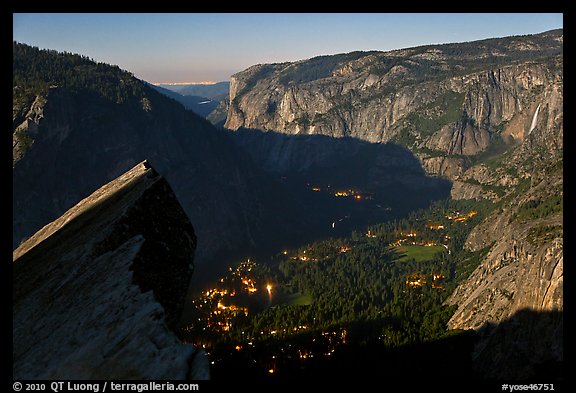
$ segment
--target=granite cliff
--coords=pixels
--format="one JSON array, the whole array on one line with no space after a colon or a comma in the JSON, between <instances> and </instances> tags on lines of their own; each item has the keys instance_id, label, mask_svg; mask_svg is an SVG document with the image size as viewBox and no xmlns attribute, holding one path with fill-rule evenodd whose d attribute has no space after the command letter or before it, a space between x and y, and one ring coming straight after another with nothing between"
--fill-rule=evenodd
<instances>
[{"instance_id":1,"label":"granite cliff","mask_svg":"<svg viewBox=\"0 0 576 393\"><path fill-rule=\"evenodd\" d=\"M472 251L487 249L488 253L480 265L472 273L469 278L460 284L446 302L458 306L448 325L452 329L475 329L482 337L473 354L477 369L492 378L529 378L545 366L554 371L553 375L561 375L561 364L563 357L563 176L562 155L557 152L551 155L542 148L537 155L524 144L500 164L499 169L519 168L530 173L520 179L513 192L500 200L492 214L472 230L466 241L465 247ZM503 350L511 356L504 356L494 349Z\"/></svg>"},{"instance_id":2,"label":"granite cliff","mask_svg":"<svg viewBox=\"0 0 576 393\"><path fill-rule=\"evenodd\" d=\"M172 331L180 318L193 265L196 237L192 226L169 185L147 162L142 162L82 200L56 220L44 227L13 251L13 379L181 379L192 378L205 379L210 376L204 351L182 343Z\"/></svg>"},{"instance_id":3,"label":"granite cliff","mask_svg":"<svg viewBox=\"0 0 576 393\"><path fill-rule=\"evenodd\" d=\"M418 157L427 173L449 177L455 183L454 198L477 196L482 191L463 183L474 175L466 172L474 163L523 141L535 116L539 126L556 135L555 144L563 137L557 133L562 111L562 29L536 35L499 38L467 43L426 46L386 52L356 52L332 56L323 56L291 63L255 65L231 77L230 104L225 127L232 130L247 128L296 135L316 134L337 137L350 137L374 143L394 142L408 148Z\"/></svg>"},{"instance_id":4,"label":"granite cliff","mask_svg":"<svg viewBox=\"0 0 576 393\"><path fill-rule=\"evenodd\" d=\"M291 63L256 65L232 77L228 116L225 127L236 132L240 144L258 160L279 171L286 167L307 165L307 161L286 142L281 144L272 137L255 142L245 129L257 129L266 134L280 133L303 138L321 135L333 138L361 140L379 145L390 144L404 146L416 157L420 167L429 175L447 178L451 181L451 198L488 201L492 213L469 234L465 247L471 251L483 250L487 253L473 273L456 288L446 303L458 306L449 324L450 329L475 329L482 337L474 352L475 365L484 377L521 379L536 375L543 365L560 365L563 358L563 92L563 31L555 30L536 35L500 38L467 43L427 46L387 52L355 52L333 56L323 56Z\"/></svg>"}]
</instances>

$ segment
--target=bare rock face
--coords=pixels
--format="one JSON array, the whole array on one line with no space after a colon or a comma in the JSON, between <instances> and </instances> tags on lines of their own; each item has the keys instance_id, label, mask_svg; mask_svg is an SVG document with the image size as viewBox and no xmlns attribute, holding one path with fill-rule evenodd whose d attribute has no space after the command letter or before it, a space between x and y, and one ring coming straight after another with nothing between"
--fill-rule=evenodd
<instances>
[{"instance_id":1,"label":"bare rock face","mask_svg":"<svg viewBox=\"0 0 576 393\"><path fill-rule=\"evenodd\" d=\"M13 379L185 379L189 374L208 376L207 364L190 370L190 364L202 365L194 359L200 352L191 345L184 345L170 329L178 323L191 273L196 240L193 228L167 182L146 162L142 162L78 203L59 218L44 227L13 252Z\"/></svg>"},{"instance_id":2,"label":"bare rock face","mask_svg":"<svg viewBox=\"0 0 576 393\"><path fill-rule=\"evenodd\" d=\"M13 167L19 159L21 159L27 149L31 146L38 131L40 121L42 120L44 115L43 110L47 100L41 95L37 95L29 108L15 106L13 112L13 119L15 128L13 134ZM26 111L26 113L18 113L22 111Z\"/></svg>"},{"instance_id":3,"label":"bare rock face","mask_svg":"<svg viewBox=\"0 0 576 393\"><path fill-rule=\"evenodd\" d=\"M459 306L447 325L451 329L475 329L482 337L473 354L476 367L486 377L500 379L512 378L517 379L529 378L557 368L563 360L563 213L550 207L542 208L536 200L554 207L549 201L562 197L562 171L557 169L548 173L544 172L534 175L535 185L506 204L473 229L466 241L466 247L473 251L489 248L488 253L481 263L469 277L457 287L446 301ZM528 206L539 206L531 211Z\"/></svg>"},{"instance_id":4,"label":"bare rock face","mask_svg":"<svg viewBox=\"0 0 576 393\"><path fill-rule=\"evenodd\" d=\"M556 238L538 247L532 246L525 239L530 228L525 228L518 232L511 231L494 245L483 263L472 274L465 283L457 288L448 300L448 304L458 304L459 308L449 322L450 328L465 328L480 329L486 322L497 323L509 318L518 311L525 308L542 311L563 309L563 249L562 232L558 233ZM546 221L547 226L560 225L562 217L556 217L552 220Z\"/></svg>"},{"instance_id":5,"label":"bare rock face","mask_svg":"<svg viewBox=\"0 0 576 393\"><path fill-rule=\"evenodd\" d=\"M462 158L455 157L451 156L429 157L420 153L418 156L421 162L422 168L428 173L446 177L452 179L456 178L464 172L464 163Z\"/></svg>"},{"instance_id":6,"label":"bare rock face","mask_svg":"<svg viewBox=\"0 0 576 393\"><path fill-rule=\"evenodd\" d=\"M333 56L326 56L290 63L256 65L231 77L230 104L225 127L234 130L241 127L294 134L317 134L339 137L349 136L371 142L386 142L398 137L401 132L410 132L419 146L449 154L473 155L486 149L496 127L510 120L527 109L534 96L557 79L557 69L555 62L543 57L562 54L562 43L543 36L525 38L544 41L532 46L529 52L519 50L513 46L513 38L466 44L412 48L401 51L381 52L355 52ZM499 55L501 60L484 63L481 59L494 53L501 46L505 46L506 54ZM528 54L538 60L519 61ZM472 66L468 57L475 58L477 63Z\"/></svg>"},{"instance_id":7,"label":"bare rock face","mask_svg":"<svg viewBox=\"0 0 576 393\"><path fill-rule=\"evenodd\" d=\"M528 146L546 146L546 150L561 149L563 108L562 29L531 36L509 37L466 43L420 47L388 52L355 52L332 56L325 56L289 63L255 65L231 77L230 102L225 127L232 130L244 128L294 135L322 135L337 138L353 138L372 143L396 143L408 148L418 157L427 174L449 178L454 184L451 194L453 199L487 199L497 202L512 187L501 173L466 172L477 163L488 160L508 149L524 143Z\"/></svg>"}]
</instances>

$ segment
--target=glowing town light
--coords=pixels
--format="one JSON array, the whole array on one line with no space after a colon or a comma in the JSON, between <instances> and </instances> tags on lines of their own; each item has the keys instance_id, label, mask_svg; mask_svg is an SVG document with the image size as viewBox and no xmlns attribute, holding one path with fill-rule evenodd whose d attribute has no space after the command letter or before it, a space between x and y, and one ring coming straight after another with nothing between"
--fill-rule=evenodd
<instances>
[{"instance_id":1,"label":"glowing town light","mask_svg":"<svg viewBox=\"0 0 576 393\"><path fill-rule=\"evenodd\" d=\"M271 284L267 284L266 287L267 293L268 291L269 301L269 306L271 306L272 299L272 295L271 293L272 289L272 285Z\"/></svg>"}]
</instances>

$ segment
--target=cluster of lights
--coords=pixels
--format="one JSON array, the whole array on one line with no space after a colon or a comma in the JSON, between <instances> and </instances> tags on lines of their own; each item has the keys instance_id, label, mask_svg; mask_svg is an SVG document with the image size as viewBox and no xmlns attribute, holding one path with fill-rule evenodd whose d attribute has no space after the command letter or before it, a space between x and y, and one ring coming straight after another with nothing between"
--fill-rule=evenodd
<instances>
[{"instance_id":1,"label":"cluster of lights","mask_svg":"<svg viewBox=\"0 0 576 393\"><path fill-rule=\"evenodd\" d=\"M477 212L475 211L470 211L470 212L466 214L462 214L459 212L453 212L453 215L447 215L446 217L450 220L454 221L455 222L460 222L465 221L471 218L477 214Z\"/></svg>"},{"instance_id":2,"label":"cluster of lights","mask_svg":"<svg viewBox=\"0 0 576 393\"><path fill-rule=\"evenodd\" d=\"M335 191L333 194L336 197L352 197L357 200L366 199L372 199L372 194L368 193L369 194L364 195L360 192L356 190L350 189L346 190ZM306 183L306 186L310 188L313 191L318 192L322 191L322 188L317 186L312 186L310 183ZM326 187L330 189L330 186ZM328 192L330 192L329 189Z\"/></svg>"},{"instance_id":3,"label":"cluster of lights","mask_svg":"<svg viewBox=\"0 0 576 393\"><path fill-rule=\"evenodd\" d=\"M345 245L339 247L339 252L341 253L345 253L352 250L352 247Z\"/></svg>"},{"instance_id":4,"label":"cluster of lights","mask_svg":"<svg viewBox=\"0 0 576 393\"><path fill-rule=\"evenodd\" d=\"M417 273L409 277L405 282L407 286L414 287L422 287L427 282L425 278L422 274ZM439 273L433 273L432 276L432 285L431 283L432 288L442 288L441 281L445 280L445 276Z\"/></svg>"},{"instance_id":5,"label":"cluster of lights","mask_svg":"<svg viewBox=\"0 0 576 393\"><path fill-rule=\"evenodd\" d=\"M368 230L366 234L366 237L371 238L376 238L376 234L374 233L370 230Z\"/></svg>"},{"instance_id":6,"label":"cluster of lights","mask_svg":"<svg viewBox=\"0 0 576 393\"><path fill-rule=\"evenodd\" d=\"M232 297L237 296L237 291L243 292L251 295L258 291L256 280L250 276L257 263L248 260L240 263L236 269L229 268L229 275L223 278L219 279L219 287L212 288L202 293L201 297L192 301L198 310L202 310L204 317L197 319L205 326L203 329L209 328L215 331L230 331L233 325L234 319L240 315L247 316L249 311L247 307L242 307L235 304L228 304ZM272 289L272 285L267 283L266 287L271 303Z\"/></svg>"},{"instance_id":7,"label":"cluster of lights","mask_svg":"<svg viewBox=\"0 0 576 393\"><path fill-rule=\"evenodd\" d=\"M445 226L440 224L427 224L426 226L430 229L438 230L442 230L445 229Z\"/></svg>"}]
</instances>

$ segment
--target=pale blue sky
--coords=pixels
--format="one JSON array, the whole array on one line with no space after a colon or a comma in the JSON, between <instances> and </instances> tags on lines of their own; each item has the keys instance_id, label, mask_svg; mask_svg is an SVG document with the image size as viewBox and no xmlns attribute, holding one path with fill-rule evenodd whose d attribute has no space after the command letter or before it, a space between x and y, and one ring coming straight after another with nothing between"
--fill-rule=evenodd
<instances>
[{"instance_id":1,"label":"pale blue sky","mask_svg":"<svg viewBox=\"0 0 576 393\"><path fill-rule=\"evenodd\" d=\"M83 54L96 60L116 65L149 82L191 82L228 80L230 75L254 64L293 61L325 54L344 53L359 50L389 50L422 45L467 41L512 35L532 34L563 27L563 15L557 13L527 14L418 14L306 13L178 14L159 13L109 14L58 14L47 13L43 14L13 14L13 40L39 47Z\"/></svg>"}]
</instances>

